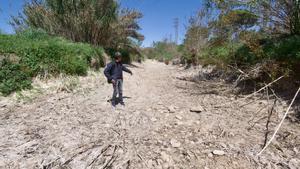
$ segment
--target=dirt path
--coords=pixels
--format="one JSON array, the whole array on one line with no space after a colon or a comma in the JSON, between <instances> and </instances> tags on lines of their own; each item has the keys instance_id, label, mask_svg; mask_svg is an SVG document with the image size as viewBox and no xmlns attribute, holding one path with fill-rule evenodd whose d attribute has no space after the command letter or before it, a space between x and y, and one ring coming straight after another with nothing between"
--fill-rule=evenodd
<instances>
[{"instance_id":1,"label":"dirt path","mask_svg":"<svg viewBox=\"0 0 300 169\"><path fill-rule=\"evenodd\" d=\"M171 168L178 169L201 168L210 169L219 168L296 168L300 166L300 127L299 123L286 122L274 142L260 158L256 157L263 144L268 113L266 100L257 100L253 103L244 105L250 101L236 101L231 94L222 95L220 91L225 91L230 88L222 83L204 82L199 85L189 82L177 80L177 76L185 76L186 72L175 67L152 61L147 61L138 68L132 68L134 76L125 76L124 90L126 107L113 110L107 101L111 95L112 89L105 81L104 77L97 77L98 82L90 93L67 94L61 93L41 97L32 103L20 104L9 106L0 105L0 168L72 168L77 169L86 168L119 169L123 168L148 169ZM285 103L280 103L273 114L269 127L271 132L279 120L285 107ZM190 112L191 107L203 107L202 113ZM231 101L235 102L231 104L226 104Z\"/></svg>"}]
</instances>

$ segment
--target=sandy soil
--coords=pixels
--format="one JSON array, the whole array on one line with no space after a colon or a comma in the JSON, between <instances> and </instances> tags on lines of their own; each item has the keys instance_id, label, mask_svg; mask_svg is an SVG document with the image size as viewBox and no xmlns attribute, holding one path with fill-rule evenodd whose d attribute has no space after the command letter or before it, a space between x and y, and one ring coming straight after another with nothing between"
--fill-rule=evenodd
<instances>
[{"instance_id":1,"label":"sandy soil","mask_svg":"<svg viewBox=\"0 0 300 169\"><path fill-rule=\"evenodd\" d=\"M112 92L111 86L105 82L104 75L81 78L80 80L82 91L69 93L63 92L55 92L42 95L30 102L0 102L0 168L20 168L29 169L33 168L54 169L81 169L85 168L118 169L145 169L149 168L158 169L192 169L253 168L288 168L295 169L300 167L300 123L292 119L292 115L285 121L274 141L260 157L256 156L264 144L268 115L274 101L257 97L250 99L235 98L231 93L231 87L221 82L205 81L198 84L180 80L176 77L188 76L198 70L186 70L149 60L142 64L138 64L138 68L132 68L134 76L125 75L124 91L126 106L113 109L107 101L110 97ZM271 136L288 104L283 101L278 101L272 114L268 128ZM192 108L200 112L191 112Z\"/></svg>"}]
</instances>

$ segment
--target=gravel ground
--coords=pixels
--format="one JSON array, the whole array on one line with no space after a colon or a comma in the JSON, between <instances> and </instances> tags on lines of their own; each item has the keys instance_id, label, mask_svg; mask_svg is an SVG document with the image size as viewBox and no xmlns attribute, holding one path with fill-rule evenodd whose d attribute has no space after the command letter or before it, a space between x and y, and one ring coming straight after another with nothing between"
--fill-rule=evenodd
<instances>
[{"instance_id":1,"label":"gravel ground","mask_svg":"<svg viewBox=\"0 0 300 169\"><path fill-rule=\"evenodd\" d=\"M55 91L50 87L46 89L52 92L44 92L30 101L18 102L2 98L0 102L0 168L11 168L76 169L92 168L111 169L145 169L149 168L158 169L204 169L241 168L245 169L264 168L285 168L295 169L300 167L300 123L294 120L292 111L288 117L273 142L260 157L256 157L257 153L261 150L265 140L267 120L268 122L269 138L282 117L288 103L284 101L278 101L269 119L269 113L274 101L273 99L268 100L257 96L250 99L236 98L231 92L231 86L222 82L206 81L195 83L181 80L177 77L187 77L198 71L197 69L184 70L175 66L169 66L149 60L132 68L134 76L125 75L124 83L125 107L118 106L114 110L107 101L111 97L112 89L101 73L94 74L78 79L79 89L69 92L58 86Z\"/></svg>"}]
</instances>

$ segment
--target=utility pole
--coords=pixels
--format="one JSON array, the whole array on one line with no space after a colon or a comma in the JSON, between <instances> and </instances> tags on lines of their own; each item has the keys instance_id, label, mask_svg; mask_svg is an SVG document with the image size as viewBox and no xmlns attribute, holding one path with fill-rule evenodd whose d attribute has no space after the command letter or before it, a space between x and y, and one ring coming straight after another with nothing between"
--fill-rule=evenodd
<instances>
[{"instance_id":1,"label":"utility pole","mask_svg":"<svg viewBox=\"0 0 300 169\"><path fill-rule=\"evenodd\" d=\"M178 44L178 40L179 26L179 18L174 18L174 22L175 34L175 43Z\"/></svg>"}]
</instances>

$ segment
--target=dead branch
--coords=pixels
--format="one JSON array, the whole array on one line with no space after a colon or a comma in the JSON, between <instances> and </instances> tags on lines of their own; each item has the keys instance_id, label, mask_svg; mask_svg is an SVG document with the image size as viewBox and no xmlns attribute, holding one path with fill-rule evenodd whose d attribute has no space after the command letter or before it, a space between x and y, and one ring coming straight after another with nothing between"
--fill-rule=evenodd
<instances>
[{"instance_id":1,"label":"dead branch","mask_svg":"<svg viewBox=\"0 0 300 169\"><path fill-rule=\"evenodd\" d=\"M298 95L300 91L300 86L296 93L293 99L285 113L281 121L277 127L271 138L264 147L257 155L258 156L260 156L264 151L271 143L273 139L274 139L276 135L283 123L291 107L296 99L296 98Z\"/></svg>"},{"instance_id":2,"label":"dead branch","mask_svg":"<svg viewBox=\"0 0 300 169\"><path fill-rule=\"evenodd\" d=\"M92 161L88 166L91 166L95 161L96 163L96 160L106 152L111 146L112 145L109 145L107 146L102 150L101 151Z\"/></svg>"},{"instance_id":3,"label":"dead branch","mask_svg":"<svg viewBox=\"0 0 300 169\"><path fill-rule=\"evenodd\" d=\"M280 77L266 85L257 91L245 97L244 99L250 98L251 97L258 93L267 88L276 82L283 78L285 76L282 76Z\"/></svg>"},{"instance_id":4,"label":"dead branch","mask_svg":"<svg viewBox=\"0 0 300 169\"><path fill-rule=\"evenodd\" d=\"M240 106L240 107L244 107L253 103L257 101L257 99L255 99L256 100L252 100ZM258 98L258 99L262 99L264 97L262 96Z\"/></svg>"},{"instance_id":5,"label":"dead branch","mask_svg":"<svg viewBox=\"0 0 300 169\"><path fill-rule=\"evenodd\" d=\"M251 120L248 121L248 123L249 125L251 121L252 122L257 114L259 113L267 107L263 107L261 108L255 112L251 119Z\"/></svg>"},{"instance_id":6,"label":"dead branch","mask_svg":"<svg viewBox=\"0 0 300 169\"><path fill-rule=\"evenodd\" d=\"M70 158L63 163L62 166L68 165L68 164L74 160L77 156L86 152L97 147L102 146L100 145L93 145L89 147L80 151L75 154Z\"/></svg>"},{"instance_id":7,"label":"dead branch","mask_svg":"<svg viewBox=\"0 0 300 169\"><path fill-rule=\"evenodd\" d=\"M285 76L282 76L273 81L261 88L257 91L253 92L255 93L250 94L247 96L243 98L241 98L245 100L254 96L258 93L267 88L278 81L284 77ZM226 105L235 103L239 101L240 100L236 100L234 101L228 102L221 105L217 105L214 107L219 107L226 106Z\"/></svg>"},{"instance_id":8,"label":"dead branch","mask_svg":"<svg viewBox=\"0 0 300 169\"><path fill-rule=\"evenodd\" d=\"M111 168L111 165L115 162L118 157L118 155L115 156L116 151L118 150L119 146L115 145L117 146L114 146L114 150L112 156L108 161L102 168L103 169Z\"/></svg>"},{"instance_id":9,"label":"dead branch","mask_svg":"<svg viewBox=\"0 0 300 169\"><path fill-rule=\"evenodd\" d=\"M149 168L147 164L141 155L137 153L137 155L144 164L145 164L146 168Z\"/></svg>"},{"instance_id":10,"label":"dead branch","mask_svg":"<svg viewBox=\"0 0 300 169\"><path fill-rule=\"evenodd\" d=\"M266 118L266 116L263 116L254 122L253 123L250 127L247 128L247 130L251 130L257 123Z\"/></svg>"},{"instance_id":11,"label":"dead branch","mask_svg":"<svg viewBox=\"0 0 300 169\"><path fill-rule=\"evenodd\" d=\"M282 101L282 99L278 96L276 94L274 90L275 89L273 89L270 87L269 87L275 98L281 103Z\"/></svg>"},{"instance_id":12,"label":"dead branch","mask_svg":"<svg viewBox=\"0 0 300 169\"><path fill-rule=\"evenodd\" d=\"M242 80L243 79L242 75L239 75L237 79L233 84L234 84L233 87L234 88L236 88Z\"/></svg>"},{"instance_id":13,"label":"dead branch","mask_svg":"<svg viewBox=\"0 0 300 169\"><path fill-rule=\"evenodd\" d=\"M54 160L50 162L49 163L42 166L43 169L49 169L53 168L58 165L59 165L59 163L60 157L59 157Z\"/></svg>"},{"instance_id":14,"label":"dead branch","mask_svg":"<svg viewBox=\"0 0 300 169\"><path fill-rule=\"evenodd\" d=\"M270 111L269 110L268 119L266 125L266 130L264 144L263 146L264 148L267 143L269 132L270 134L269 128L269 124L271 120L271 117L273 113L274 107L276 106L277 98L274 102L272 107Z\"/></svg>"},{"instance_id":15,"label":"dead branch","mask_svg":"<svg viewBox=\"0 0 300 169\"><path fill-rule=\"evenodd\" d=\"M230 65L228 65L228 67L235 69L239 72L247 77L249 77L249 75L240 69Z\"/></svg>"}]
</instances>

